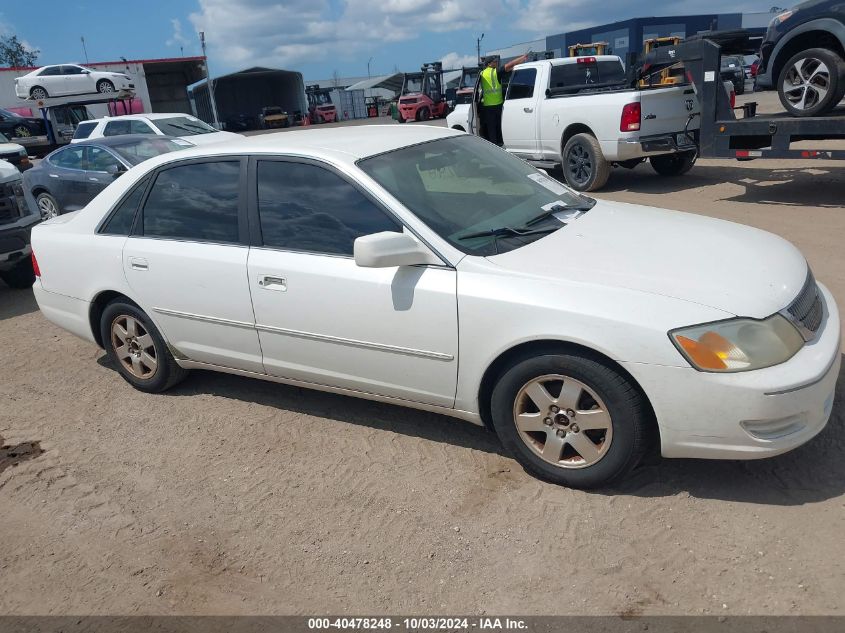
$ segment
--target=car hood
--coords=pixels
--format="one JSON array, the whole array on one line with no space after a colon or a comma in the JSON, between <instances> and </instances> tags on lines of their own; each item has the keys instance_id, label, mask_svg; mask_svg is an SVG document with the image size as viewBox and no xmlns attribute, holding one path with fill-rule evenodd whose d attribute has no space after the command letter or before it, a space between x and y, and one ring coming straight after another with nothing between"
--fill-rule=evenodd
<instances>
[{"instance_id":1,"label":"car hood","mask_svg":"<svg viewBox=\"0 0 845 633\"><path fill-rule=\"evenodd\" d=\"M4 160L0 159L0 183L6 183L21 179L21 174L15 166Z\"/></svg>"},{"instance_id":2,"label":"car hood","mask_svg":"<svg viewBox=\"0 0 845 633\"><path fill-rule=\"evenodd\" d=\"M741 316L764 318L786 307L799 293L807 277L807 264L801 253L790 243L774 234L739 224L692 214L615 202L599 201L594 208L556 232L518 249L488 258L490 262L509 270L527 275L563 279L584 283L625 288L700 304Z\"/></svg>"}]
</instances>

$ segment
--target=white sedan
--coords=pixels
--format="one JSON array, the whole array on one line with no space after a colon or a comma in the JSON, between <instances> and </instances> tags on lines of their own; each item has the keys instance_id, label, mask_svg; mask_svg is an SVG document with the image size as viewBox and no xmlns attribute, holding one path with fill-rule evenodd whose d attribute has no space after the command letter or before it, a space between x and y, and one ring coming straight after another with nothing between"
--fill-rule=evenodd
<instances>
[{"instance_id":1,"label":"white sedan","mask_svg":"<svg viewBox=\"0 0 845 633\"><path fill-rule=\"evenodd\" d=\"M139 390L158 393L175 385L193 368L210 369L434 411L493 428L506 448L534 475L573 487L597 487L627 474L656 441L665 457L751 458L780 454L803 444L822 430L831 413L840 360L840 317L830 291L815 281L801 252L780 237L749 227L684 213L589 199L574 193L508 153L476 137L432 127L367 126L257 137L161 156L130 169L82 210L42 223L32 231L38 305L48 320L103 348L123 378Z\"/></svg>"},{"instance_id":2,"label":"white sedan","mask_svg":"<svg viewBox=\"0 0 845 633\"><path fill-rule=\"evenodd\" d=\"M42 67L15 79L15 91L18 98L41 100L52 97L98 93L107 94L134 89L134 83L128 75L122 73L99 71L73 64L43 66Z\"/></svg>"},{"instance_id":3,"label":"white sedan","mask_svg":"<svg viewBox=\"0 0 845 633\"><path fill-rule=\"evenodd\" d=\"M135 115L124 115L80 122L70 143L76 143L100 138L131 134L146 134L181 138L197 146L244 138L239 134L218 130L195 117L184 113L147 113Z\"/></svg>"}]
</instances>

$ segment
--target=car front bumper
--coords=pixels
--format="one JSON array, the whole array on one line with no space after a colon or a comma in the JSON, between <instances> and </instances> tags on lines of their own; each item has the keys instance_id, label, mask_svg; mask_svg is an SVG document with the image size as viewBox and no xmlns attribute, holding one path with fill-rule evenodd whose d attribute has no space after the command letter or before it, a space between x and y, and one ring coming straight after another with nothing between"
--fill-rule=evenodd
<instances>
[{"instance_id":1,"label":"car front bumper","mask_svg":"<svg viewBox=\"0 0 845 633\"><path fill-rule=\"evenodd\" d=\"M6 270L15 266L31 254L30 238L32 227L42 220L37 216L26 216L12 225L0 225L0 270Z\"/></svg>"},{"instance_id":2,"label":"car front bumper","mask_svg":"<svg viewBox=\"0 0 845 633\"><path fill-rule=\"evenodd\" d=\"M842 360L839 313L833 297L825 287L819 284L825 303L825 317L816 337L787 362L765 369L735 373L710 373L688 368L622 363L637 380L651 401L659 425L662 456L679 458L752 459L773 456L789 451L805 443L820 432L830 419Z\"/></svg>"}]
</instances>

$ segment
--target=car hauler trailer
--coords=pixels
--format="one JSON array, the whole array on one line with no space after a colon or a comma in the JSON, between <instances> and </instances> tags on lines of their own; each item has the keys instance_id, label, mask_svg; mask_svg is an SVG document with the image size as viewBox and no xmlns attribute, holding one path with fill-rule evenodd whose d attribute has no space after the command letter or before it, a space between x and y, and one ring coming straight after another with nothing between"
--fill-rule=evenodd
<instances>
[{"instance_id":1,"label":"car hauler trailer","mask_svg":"<svg viewBox=\"0 0 845 633\"><path fill-rule=\"evenodd\" d=\"M845 112L840 107L838 115L815 117L795 117L785 113L756 115L756 102L733 108L720 75L720 56L754 54L759 48L759 38L746 31L732 31L721 34L716 32L693 37L675 46L661 47L644 56L639 71L640 77L682 62L700 104L700 128L697 138L698 156L705 158L730 158L745 160L764 158L779 159L845 159L845 149L793 148L791 144L803 141L845 140ZM743 110L742 118L736 118L735 110ZM691 113L689 122L697 115Z\"/></svg>"}]
</instances>

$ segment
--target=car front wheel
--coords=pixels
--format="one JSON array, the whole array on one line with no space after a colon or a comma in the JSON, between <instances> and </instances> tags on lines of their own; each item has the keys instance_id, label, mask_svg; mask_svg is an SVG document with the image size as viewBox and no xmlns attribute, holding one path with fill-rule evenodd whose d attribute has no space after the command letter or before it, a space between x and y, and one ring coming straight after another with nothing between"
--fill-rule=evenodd
<instances>
[{"instance_id":1,"label":"car front wheel","mask_svg":"<svg viewBox=\"0 0 845 633\"><path fill-rule=\"evenodd\" d=\"M43 221L56 217L61 214L61 210L58 201L50 194L46 192L41 192L36 197L36 202Z\"/></svg>"},{"instance_id":2,"label":"car front wheel","mask_svg":"<svg viewBox=\"0 0 845 633\"><path fill-rule=\"evenodd\" d=\"M102 80L97 83L97 92L107 94L115 92L115 86L111 81L107 80Z\"/></svg>"},{"instance_id":3,"label":"car front wheel","mask_svg":"<svg viewBox=\"0 0 845 633\"><path fill-rule=\"evenodd\" d=\"M160 334L150 319L140 308L124 299L116 299L107 306L102 315L100 324L102 341L108 357L124 379L137 389L144 392L157 393L165 391L184 379L187 375L188 371L178 365Z\"/></svg>"},{"instance_id":4,"label":"car front wheel","mask_svg":"<svg viewBox=\"0 0 845 633\"><path fill-rule=\"evenodd\" d=\"M529 473L545 480L575 488L592 488L606 485L630 472L644 456L649 444L649 413L643 397L627 378L600 358L586 354L549 354L525 358L514 363L502 374L494 388L491 400L491 412L494 427L503 444Z\"/></svg>"},{"instance_id":5,"label":"car front wheel","mask_svg":"<svg viewBox=\"0 0 845 633\"><path fill-rule=\"evenodd\" d=\"M845 95L845 61L836 53L827 49L815 48L800 52L789 59L779 74L777 86L780 100L785 109L794 116L816 116L824 114L833 109Z\"/></svg>"}]
</instances>

